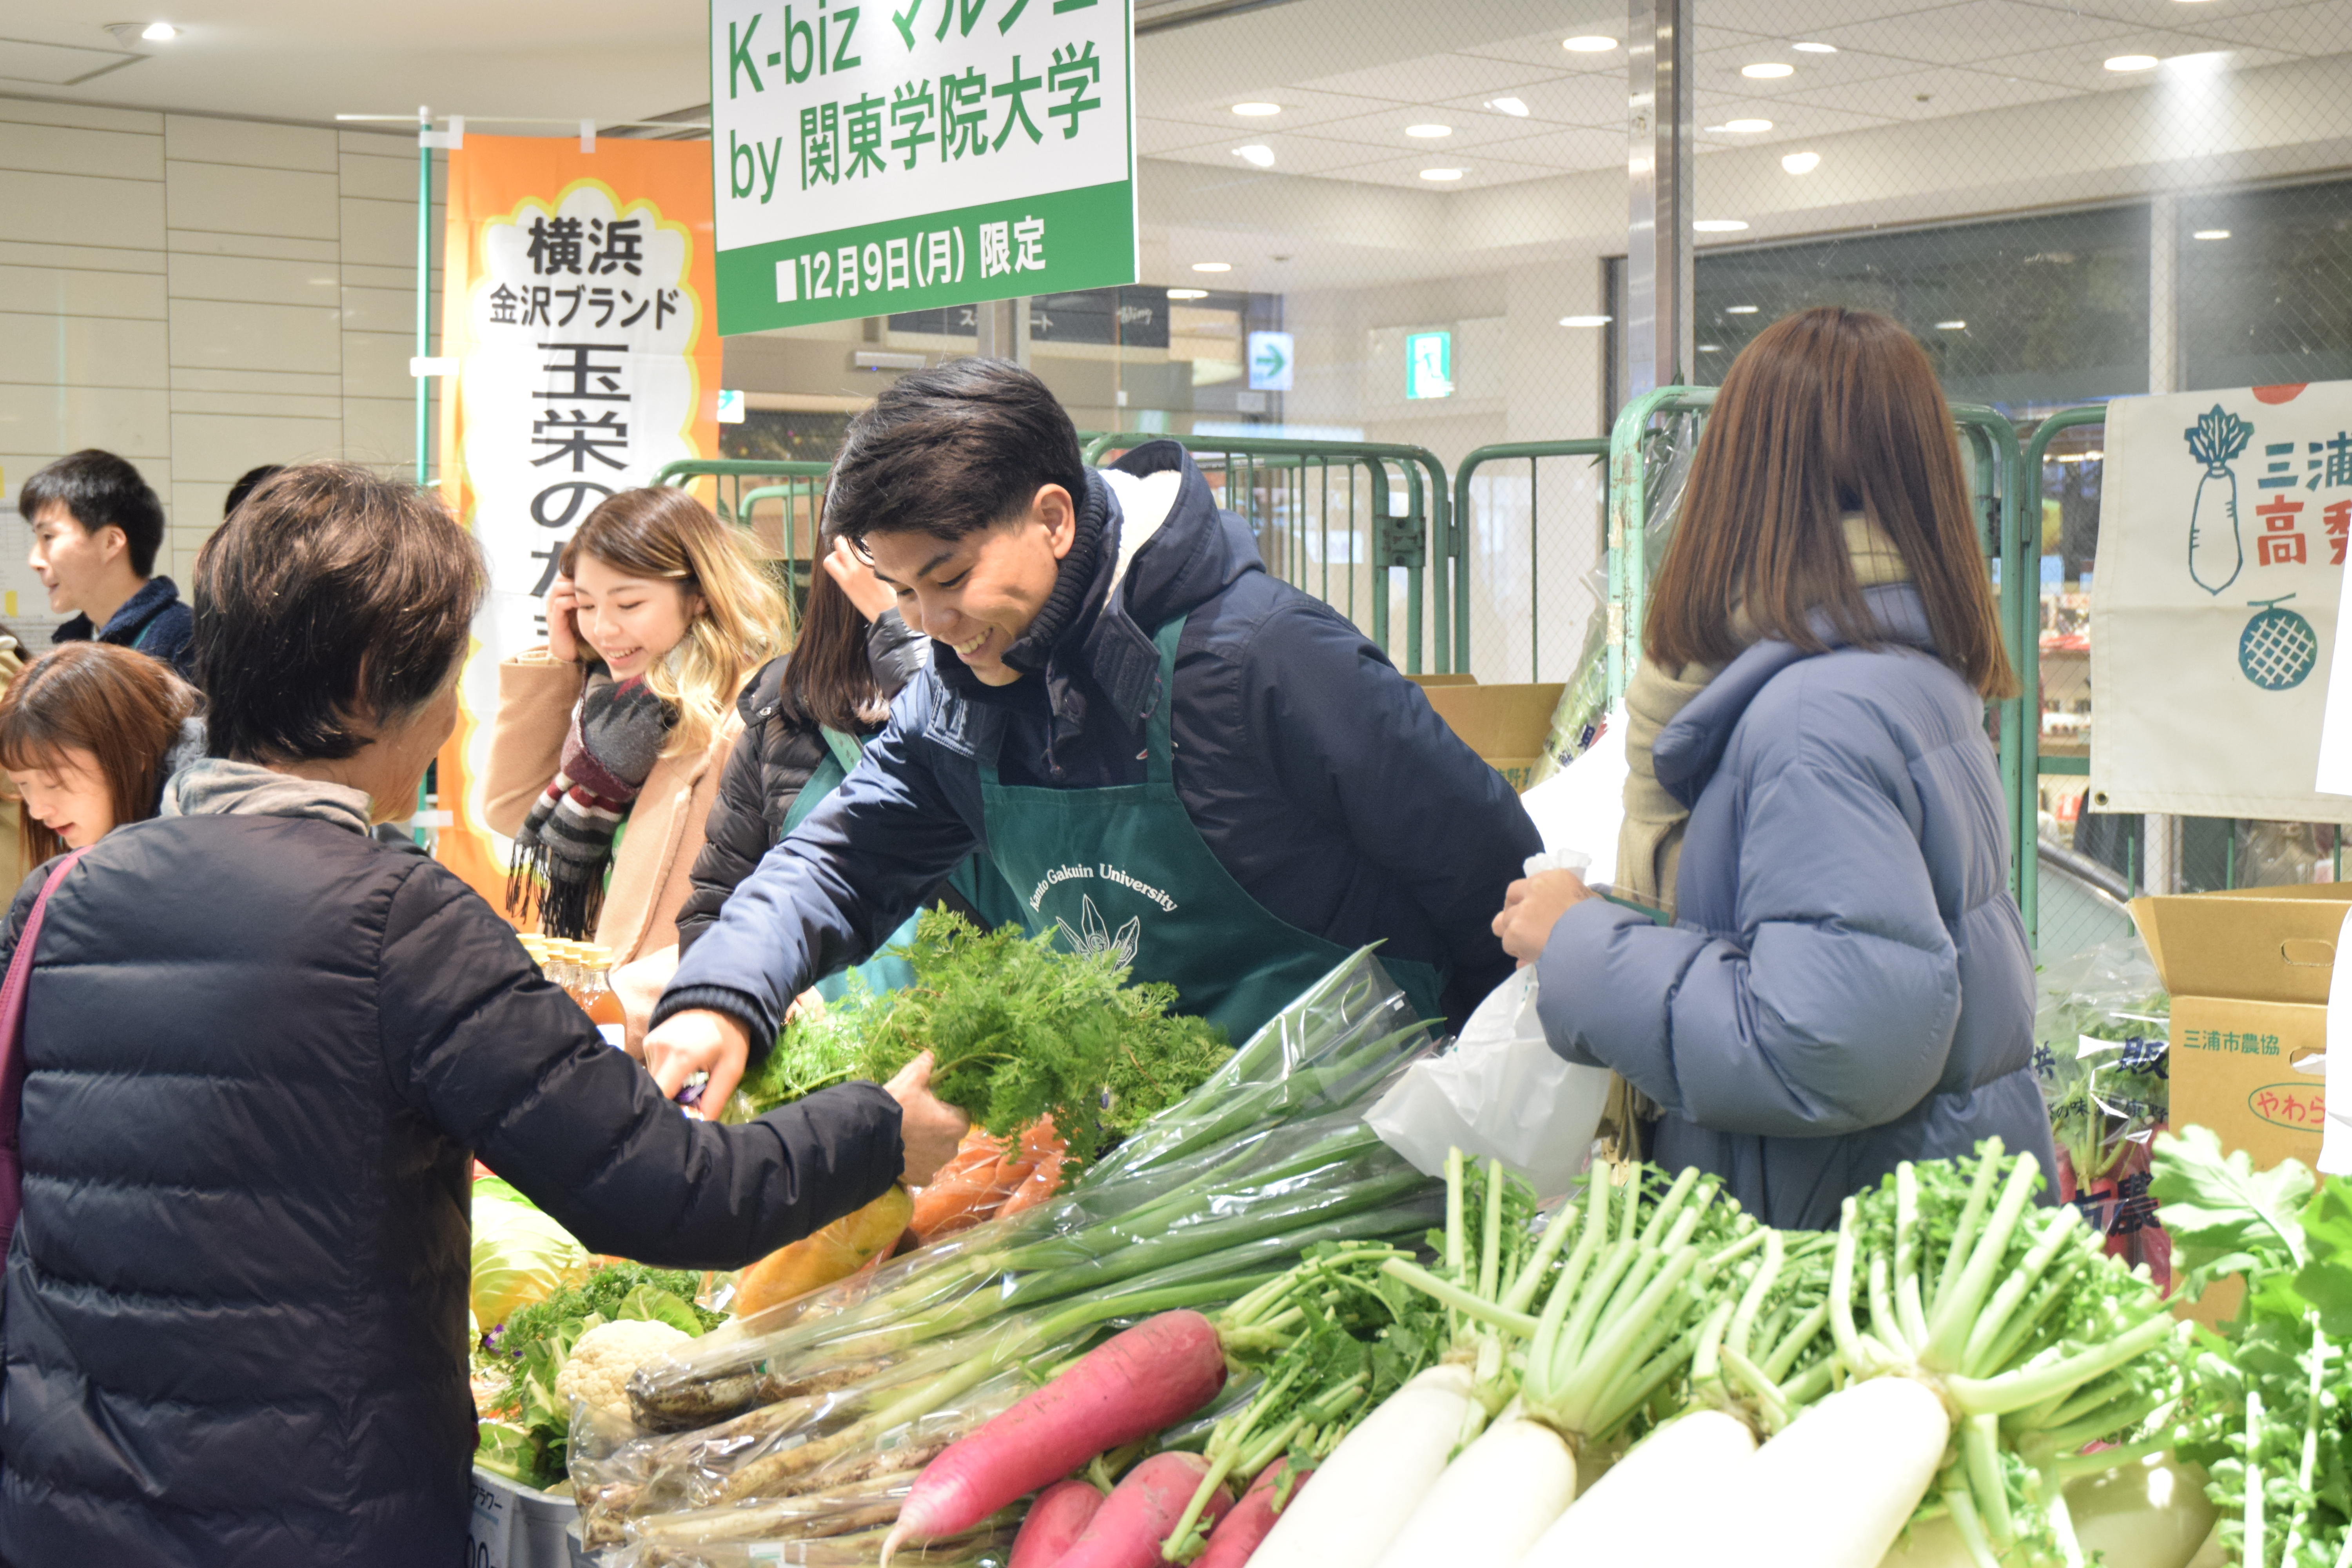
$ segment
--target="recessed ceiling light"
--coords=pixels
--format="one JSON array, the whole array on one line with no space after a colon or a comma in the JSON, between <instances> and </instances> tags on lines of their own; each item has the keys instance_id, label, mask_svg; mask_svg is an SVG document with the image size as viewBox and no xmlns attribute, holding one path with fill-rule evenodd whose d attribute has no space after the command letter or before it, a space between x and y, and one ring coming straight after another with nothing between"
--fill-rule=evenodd
<instances>
[{"instance_id":1,"label":"recessed ceiling light","mask_svg":"<svg viewBox=\"0 0 2352 1568\"><path fill-rule=\"evenodd\" d=\"M1617 40L1604 36L1588 35L1569 37L1563 41L1563 47L1570 52L1586 53L1608 52L1617 47Z\"/></svg>"},{"instance_id":2,"label":"recessed ceiling light","mask_svg":"<svg viewBox=\"0 0 2352 1568\"><path fill-rule=\"evenodd\" d=\"M1794 67L1785 62L1759 62L1741 68L1742 77L1756 79L1768 79L1786 78L1793 74Z\"/></svg>"},{"instance_id":3,"label":"recessed ceiling light","mask_svg":"<svg viewBox=\"0 0 2352 1568\"><path fill-rule=\"evenodd\" d=\"M146 41L154 42L169 41L178 36L179 28L170 24L159 21L148 24L140 33L140 37Z\"/></svg>"},{"instance_id":4,"label":"recessed ceiling light","mask_svg":"<svg viewBox=\"0 0 2352 1568\"><path fill-rule=\"evenodd\" d=\"M1530 111L1528 106L1521 100L1516 97L1502 97L1487 101L1486 107L1514 117L1527 117Z\"/></svg>"},{"instance_id":5,"label":"recessed ceiling light","mask_svg":"<svg viewBox=\"0 0 2352 1568\"><path fill-rule=\"evenodd\" d=\"M1167 298L1171 300L1195 300L1207 298L1209 291L1205 289L1182 288L1172 288L1166 290Z\"/></svg>"},{"instance_id":6,"label":"recessed ceiling light","mask_svg":"<svg viewBox=\"0 0 2352 1568\"><path fill-rule=\"evenodd\" d=\"M1247 163L1258 168L1270 168L1276 163L1276 154L1271 147L1262 144L1251 144L1234 149L1234 153Z\"/></svg>"},{"instance_id":7,"label":"recessed ceiling light","mask_svg":"<svg viewBox=\"0 0 2352 1568\"><path fill-rule=\"evenodd\" d=\"M1424 180L1435 182L1447 182L1457 181L1463 177L1465 171L1459 168L1432 167L1420 170L1420 177Z\"/></svg>"},{"instance_id":8,"label":"recessed ceiling light","mask_svg":"<svg viewBox=\"0 0 2352 1568\"><path fill-rule=\"evenodd\" d=\"M1559 319L1559 324L1564 327L1578 328L1595 328L1607 325L1613 320L1610 314L1580 314L1566 316Z\"/></svg>"},{"instance_id":9,"label":"recessed ceiling light","mask_svg":"<svg viewBox=\"0 0 2352 1568\"><path fill-rule=\"evenodd\" d=\"M1934 323L1937 331L1965 331L1968 325L1966 320L1953 320Z\"/></svg>"},{"instance_id":10,"label":"recessed ceiling light","mask_svg":"<svg viewBox=\"0 0 2352 1568\"><path fill-rule=\"evenodd\" d=\"M1232 271L1231 264L1220 261L1206 261L1192 264L1191 270L1202 273L1223 273Z\"/></svg>"},{"instance_id":11,"label":"recessed ceiling light","mask_svg":"<svg viewBox=\"0 0 2352 1568\"><path fill-rule=\"evenodd\" d=\"M1780 162L1786 172L1799 175L1809 174L1820 165L1822 159L1817 152L1801 152L1784 155Z\"/></svg>"},{"instance_id":12,"label":"recessed ceiling light","mask_svg":"<svg viewBox=\"0 0 2352 1568\"><path fill-rule=\"evenodd\" d=\"M1707 130L1741 134L1759 133L1771 130L1774 122L1765 119L1736 119Z\"/></svg>"},{"instance_id":13,"label":"recessed ceiling light","mask_svg":"<svg viewBox=\"0 0 2352 1568\"><path fill-rule=\"evenodd\" d=\"M2107 58L2104 63L2105 68L2112 72L2125 73L2142 71L2154 68L2161 62L2156 57L2145 55L2124 55Z\"/></svg>"},{"instance_id":14,"label":"recessed ceiling light","mask_svg":"<svg viewBox=\"0 0 2352 1568\"><path fill-rule=\"evenodd\" d=\"M1276 115L1281 112L1281 106L1269 102L1251 101L1232 105L1232 113L1245 117L1267 117Z\"/></svg>"},{"instance_id":15,"label":"recessed ceiling light","mask_svg":"<svg viewBox=\"0 0 2352 1568\"><path fill-rule=\"evenodd\" d=\"M1421 139L1435 139L1449 136L1453 133L1452 126L1436 123L1421 123L1406 127L1404 132L1407 136Z\"/></svg>"},{"instance_id":16,"label":"recessed ceiling light","mask_svg":"<svg viewBox=\"0 0 2352 1568\"><path fill-rule=\"evenodd\" d=\"M2225 227L2194 231L2192 237L2198 240L2219 240L2230 238L2232 232Z\"/></svg>"},{"instance_id":17,"label":"recessed ceiling light","mask_svg":"<svg viewBox=\"0 0 2352 1568\"><path fill-rule=\"evenodd\" d=\"M1790 46L1795 51L1818 54L1832 54L1839 52L1836 46L1819 42L1797 42Z\"/></svg>"},{"instance_id":18,"label":"recessed ceiling light","mask_svg":"<svg viewBox=\"0 0 2352 1568\"><path fill-rule=\"evenodd\" d=\"M1725 314L1749 314L1758 313L1760 308L1753 305L1738 305L1725 308Z\"/></svg>"},{"instance_id":19,"label":"recessed ceiling light","mask_svg":"<svg viewBox=\"0 0 2352 1568\"><path fill-rule=\"evenodd\" d=\"M1750 226L1747 220L1728 219L1702 219L1692 222L1694 230L1704 233L1723 233L1747 230Z\"/></svg>"},{"instance_id":20,"label":"recessed ceiling light","mask_svg":"<svg viewBox=\"0 0 2352 1568\"><path fill-rule=\"evenodd\" d=\"M1703 353L1715 353L1722 352L1722 346L1717 344L1699 344L1696 351Z\"/></svg>"}]
</instances>

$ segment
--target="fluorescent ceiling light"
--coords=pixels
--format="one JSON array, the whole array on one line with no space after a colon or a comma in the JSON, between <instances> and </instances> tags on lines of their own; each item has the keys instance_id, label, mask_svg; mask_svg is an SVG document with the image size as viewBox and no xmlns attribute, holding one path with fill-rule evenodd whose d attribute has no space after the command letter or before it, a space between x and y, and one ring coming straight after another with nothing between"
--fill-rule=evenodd
<instances>
[{"instance_id":1,"label":"fluorescent ceiling light","mask_svg":"<svg viewBox=\"0 0 2352 1568\"><path fill-rule=\"evenodd\" d=\"M1696 351L1703 353L1715 353L1722 352L1722 347L1718 344L1699 344Z\"/></svg>"},{"instance_id":2,"label":"fluorescent ceiling light","mask_svg":"<svg viewBox=\"0 0 2352 1568\"><path fill-rule=\"evenodd\" d=\"M1573 37L1563 40L1563 47L1570 52L1586 53L1608 52L1617 47L1617 40L1609 37L1589 35Z\"/></svg>"},{"instance_id":3,"label":"fluorescent ceiling light","mask_svg":"<svg viewBox=\"0 0 2352 1568\"><path fill-rule=\"evenodd\" d=\"M1207 298L1209 290L1200 289L1172 288L1166 290L1167 298L1171 300L1195 300Z\"/></svg>"},{"instance_id":4,"label":"fluorescent ceiling light","mask_svg":"<svg viewBox=\"0 0 2352 1568\"><path fill-rule=\"evenodd\" d=\"M1740 71L1743 77L1755 79L1768 79L1786 78L1793 74L1794 67L1784 62L1759 62L1743 67Z\"/></svg>"},{"instance_id":5,"label":"fluorescent ceiling light","mask_svg":"<svg viewBox=\"0 0 2352 1568\"><path fill-rule=\"evenodd\" d=\"M1752 305L1738 305L1725 308L1725 314L1751 314L1759 312L1759 307Z\"/></svg>"},{"instance_id":6,"label":"fluorescent ceiling light","mask_svg":"<svg viewBox=\"0 0 2352 1568\"><path fill-rule=\"evenodd\" d=\"M1234 149L1234 153L1247 163L1258 168L1270 168L1276 163L1274 149L1263 144L1251 144Z\"/></svg>"},{"instance_id":7,"label":"fluorescent ceiling light","mask_svg":"<svg viewBox=\"0 0 2352 1568\"><path fill-rule=\"evenodd\" d=\"M1432 167L1420 170L1420 177L1427 181L1439 182L1450 182L1461 179L1465 171L1459 168Z\"/></svg>"},{"instance_id":8,"label":"fluorescent ceiling light","mask_svg":"<svg viewBox=\"0 0 2352 1568\"><path fill-rule=\"evenodd\" d=\"M146 41L154 42L169 41L178 36L179 29L171 24L158 21L148 24L140 33L140 37Z\"/></svg>"},{"instance_id":9,"label":"fluorescent ceiling light","mask_svg":"<svg viewBox=\"0 0 2352 1568\"><path fill-rule=\"evenodd\" d=\"M2199 240L2221 240L2231 237L2231 231L2226 228L2214 228L2194 231L2192 237Z\"/></svg>"},{"instance_id":10,"label":"fluorescent ceiling light","mask_svg":"<svg viewBox=\"0 0 2352 1568\"><path fill-rule=\"evenodd\" d=\"M1596 328L1608 325L1613 318L1606 314L1580 314L1566 316L1559 319L1559 324L1564 327L1578 328Z\"/></svg>"},{"instance_id":11,"label":"fluorescent ceiling light","mask_svg":"<svg viewBox=\"0 0 2352 1568\"><path fill-rule=\"evenodd\" d=\"M1839 52L1836 46L1819 42L1798 42L1791 45L1792 49L1801 52L1822 54L1832 54Z\"/></svg>"},{"instance_id":12,"label":"fluorescent ceiling light","mask_svg":"<svg viewBox=\"0 0 2352 1568\"><path fill-rule=\"evenodd\" d=\"M1747 230L1750 226L1747 220L1728 219L1702 219L1692 222L1694 230L1704 233L1725 233Z\"/></svg>"},{"instance_id":13,"label":"fluorescent ceiling light","mask_svg":"<svg viewBox=\"0 0 2352 1568\"><path fill-rule=\"evenodd\" d=\"M1786 172L1799 175L1809 174L1820 165L1822 159L1817 152L1801 152L1785 155L1780 160L1781 165Z\"/></svg>"},{"instance_id":14,"label":"fluorescent ceiling light","mask_svg":"<svg viewBox=\"0 0 2352 1568\"><path fill-rule=\"evenodd\" d=\"M1404 132L1407 136L1421 139L1435 139L1449 136L1453 133L1452 126L1432 122L1416 124L1406 127Z\"/></svg>"},{"instance_id":15,"label":"fluorescent ceiling light","mask_svg":"<svg viewBox=\"0 0 2352 1568\"><path fill-rule=\"evenodd\" d=\"M1969 325L1965 320L1952 320L1934 323L1937 331L1965 331Z\"/></svg>"},{"instance_id":16,"label":"fluorescent ceiling light","mask_svg":"<svg viewBox=\"0 0 2352 1568\"><path fill-rule=\"evenodd\" d=\"M1771 130L1774 122L1764 119L1735 119L1717 126L1705 128L1709 131L1742 134L1759 133Z\"/></svg>"},{"instance_id":17,"label":"fluorescent ceiling light","mask_svg":"<svg viewBox=\"0 0 2352 1568\"><path fill-rule=\"evenodd\" d=\"M1268 102L1253 101L1234 104L1231 112L1243 117L1267 117L1276 115L1281 112L1281 106Z\"/></svg>"},{"instance_id":18,"label":"fluorescent ceiling light","mask_svg":"<svg viewBox=\"0 0 2352 1568\"><path fill-rule=\"evenodd\" d=\"M1514 117L1527 118L1530 111L1528 106L1521 100L1516 97L1504 97L1488 100L1486 107Z\"/></svg>"},{"instance_id":19,"label":"fluorescent ceiling light","mask_svg":"<svg viewBox=\"0 0 2352 1568\"><path fill-rule=\"evenodd\" d=\"M1202 273L1223 273L1232 271L1231 264L1221 261L1205 261L1192 264L1190 269Z\"/></svg>"},{"instance_id":20,"label":"fluorescent ceiling light","mask_svg":"<svg viewBox=\"0 0 2352 1568\"><path fill-rule=\"evenodd\" d=\"M2145 55L2123 55L2107 58L2104 63L2105 68L2112 72L2125 73L2142 71L2154 68L2161 62L2156 57Z\"/></svg>"}]
</instances>

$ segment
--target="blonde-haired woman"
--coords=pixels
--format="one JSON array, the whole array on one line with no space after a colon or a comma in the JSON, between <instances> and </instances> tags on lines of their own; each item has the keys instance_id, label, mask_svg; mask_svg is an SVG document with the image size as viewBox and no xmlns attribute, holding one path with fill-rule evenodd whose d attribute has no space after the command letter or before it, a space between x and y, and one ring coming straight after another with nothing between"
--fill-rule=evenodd
<instances>
[{"instance_id":1,"label":"blonde-haired woman","mask_svg":"<svg viewBox=\"0 0 2352 1568\"><path fill-rule=\"evenodd\" d=\"M488 824L516 840L509 912L526 914L535 902L542 931L609 948L616 964L635 967L615 980L626 996L631 982L656 992L676 963L677 924L728 755L743 726L735 701L745 682L786 642L783 605L733 531L682 489L653 488L618 492L597 506L565 549L547 603L548 645L500 664L500 697L487 780Z\"/></svg>"}]
</instances>

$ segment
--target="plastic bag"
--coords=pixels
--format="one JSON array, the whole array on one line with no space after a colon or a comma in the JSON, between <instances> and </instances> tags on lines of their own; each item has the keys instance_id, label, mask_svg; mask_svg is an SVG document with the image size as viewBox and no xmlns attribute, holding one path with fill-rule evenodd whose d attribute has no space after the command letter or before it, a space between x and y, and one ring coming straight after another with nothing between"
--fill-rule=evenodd
<instances>
[{"instance_id":1,"label":"plastic bag","mask_svg":"<svg viewBox=\"0 0 2352 1568\"><path fill-rule=\"evenodd\" d=\"M1443 1213L1444 1190L1402 1162L1362 1125L1363 1112L1430 1044L1427 1031L1368 951L1351 957L1242 1047L1202 1088L1139 1129L1056 1198L1013 1217L991 1219L865 1274L715 1331L673 1359L638 1371L629 1384L635 1426L626 1439L571 1456L587 1538L615 1564L744 1561L743 1549L767 1540L842 1554L885 1515L929 1455L1013 1402L1059 1364L1120 1326L1178 1305L1213 1311L1295 1262L1306 1247L1326 1241L1417 1242Z\"/></svg>"},{"instance_id":2,"label":"plastic bag","mask_svg":"<svg viewBox=\"0 0 2352 1568\"><path fill-rule=\"evenodd\" d=\"M2136 935L2105 943L2054 966L2041 976L2033 1065L2051 1119L2059 1160L2054 1180L2060 1200L2075 1205L2112 1254L2147 1267L2159 1288L2169 1288L2170 1245L2149 1192L2151 1141L2168 1121L2168 997L2144 945Z\"/></svg>"},{"instance_id":3,"label":"plastic bag","mask_svg":"<svg viewBox=\"0 0 2352 1568\"><path fill-rule=\"evenodd\" d=\"M1577 854L1588 862L1581 868L1590 881L1604 884L1613 882L1618 841L1624 816L1623 791L1628 771L1625 750L1625 713L1622 703L1611 708L1593 742L1561 770L1521 795L1521 803L1537 827L1548 854Z\"/></svg>"},{"instance_id":4,"label":"plastic bag","mask_svg":"<svg viewBox=\"0 0 2352 1568\"><path fill-rule=\"evenodd\" d=\"M1568 1062L1550 1048L1537 1012L1536 967L1518 969L1478 1005L1451 1051L1412 1065L1364 1119L1384 1142L1424 1174L1442 1178L1449 1150L1456 1148L1483 1159L1498 1159L1526 1176L1542 1199L1564 1194L1587 1164L1609 1093L1609 1071ZM1529 858L1525 868L1529 877L1549 869L1588 870L1580 854L1549 853Z\"/></svg>"}]
</instances>

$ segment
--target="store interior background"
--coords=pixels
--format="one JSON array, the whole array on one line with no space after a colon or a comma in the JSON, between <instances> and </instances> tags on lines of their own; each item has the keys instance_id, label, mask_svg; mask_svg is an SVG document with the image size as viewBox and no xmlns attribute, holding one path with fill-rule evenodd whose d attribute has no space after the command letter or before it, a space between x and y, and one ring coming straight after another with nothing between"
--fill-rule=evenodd
<instances>
[{"instance_id":1,"label":"store interior background","mask_svg":"<svg viewBox=\"0 0 2352 1568\"><path fill-rule=\"evenodd\" d=\"M1697 381L1714 381L1749 335L1792 308L1831 301L1889 310L1929 344L1954 398L1995 404L2017 420L2109 395L2352 376L2352 12L2341 0L1696 0ZM1030 300L1028 359L1087 428L1358 439L1425 446L1448 466L1487 443L1603 436L1622 396L1616 305L1627 227L1625 8L1558 1L1137 0L1141 284L1113 294ZM584 0L558 8L441 1L399 7L206 0L168 43L111 35L89 0L14 0L0 28L0 485L84 445L121 451L155 481L173 524L162 569L184 576L233 478L253 464L342 457L406 471L413 466L417 163L413 128L337 125L336 114L434 112L602 120L701 121L709 86L701 9ZM1499 465L1475 485L1470 668L1483 680L1563 679L1585 644L1603 528L1590 462ZM971 351L972 329L942 312L730 339L725 380L748 404L730 454L819 458L895 367ZM2070 633L2095 564L2096 427L2043 477L2045 630ZM2308 879L2334 855L2333 828L2240 823L2181 849L2183 875L2219 853L2236 881ZM49 623L14 512L0 514L6 617L37 641ZM2045 730L2061 742L2088 720L2085 661L2046 660ZM1255 327L1293 334L1294 389L1251 392L1242 346ZM1408 397L1407 337L1450 333L1449 395ZM2143 853L2124 823L2098 851L2128 872ZM2076 826L2065 798L2044 799L2063 837Z\"/></svg>"}]
</instances>

